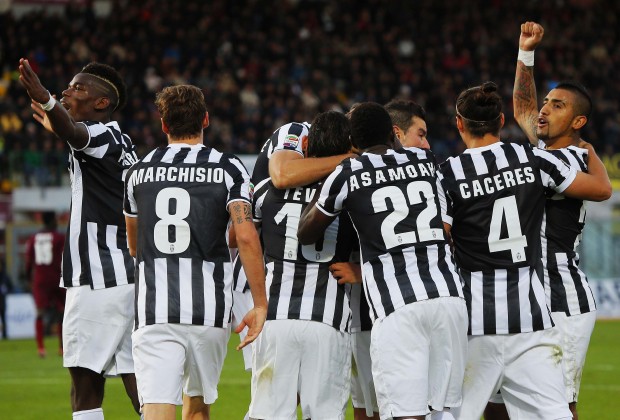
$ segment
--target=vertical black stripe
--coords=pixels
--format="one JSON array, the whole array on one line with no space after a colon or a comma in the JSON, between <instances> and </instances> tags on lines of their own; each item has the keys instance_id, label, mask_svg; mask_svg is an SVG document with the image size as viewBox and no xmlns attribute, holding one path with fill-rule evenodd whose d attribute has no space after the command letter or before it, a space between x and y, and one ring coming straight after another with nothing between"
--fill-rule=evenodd
<instances>
[{"instance_id":1,"label":"vertical black stripe","mask_svg":"<svg viewBox=\"0 0 620 420\"><path fill-rule=\"evenodd\" d=\"M155 284L155 270L154 263L151 259L151 261L144 261L144 278L146 286L145 303L145 316L144 325L150 325L155 323L155 307L157 303L156 301Z\"/></svg>"},{"instance_id":2,"label":"vertical black stripe","mask_svg":"<svg viewBox=\"0 0 620 420\"><path fill-rule=\"evenodd\" d=\"M487 167L488 173L491 174L497 172L497 168L496 157L492 150L486 150L481 153L481 155L484 160Z\"/></svg>"},{"instance_id":3,"label":"vertical black stripe","mask_svg":"<svg viewBox=\"0 0 620 420\"><path fill-rule=\"evenodd\" d=\"M161 147L157 149L156 150L151 159L151 163L156 163L161 162L161 161L168 149L168 147Z\"/></svg>"},{"instance_id":4,"label":"vertical black stripe","mask_svg":"<svg viewBox=\"0 0 620 420\"><path fill-rule=\"evenodd\" d=\"M540 280L535 278L535 274L537 271L535 267L530 269L530 283L529 294L530 306L532 317L532 323L534 331L545 329L545 324L543 318L542 311L548 311L547 307L541 308L537 300L533 290L533 283Z\"/></svg>"},{"instance_id":5,"label":"vertical black stripe","mask_svg":"<svg viewBox=\"0 0 620 420\"><path fill-rule=\"evenodd\" d=\"M113 263L110 252L106 242L106 224L97 224L97 244L98 248L97 251L99 255L101 263L104 282L106 288L117 286L117 282L114 270Z\"/></svg>"},{"instance_id":6,"label":"vertical black stripe","mask_svg":"<svg viewBox=\"0 0 620 420\"><path fill-rule=\"evenodd\" d=\"M561 275L558 269L558 265L556 255L548 250L546 267L549 280L550 292L550 310L553 312L564 312L569 315L567 300L567 295L565 287L563 283Z\"/></svg>"},{"instance_id":7,"label":"vertical black stripe","mask_svg":"<svg viewBox=\"0 0 620 420\"><path fill-rule=\"evenodd\" d=\"M79 285L90 285L92 289L92 279L91 266L89 254L88 249L89 250L87 225L84 219L82 214L80 214L80 222L81 228L80 233L78 239L78 252L80 256L80 266Z\"/></svg>"},{"instance_id":8,"label":"vertical black stripe","mask_svg":"<svg viewBox=\"0 0 620 420\"><path fill-rule=\"evenodd\" d=\"M238 291L237 287L239 282L239 277L242 267L241 260L239 255L238 254L235 258L233 265L233 289Z\"/></svg>"},{"instance_id":9,"label":"vertical black stripe","mask_svg":"<svg viewBox=\"0 0 620 420\"><path fill-rule=\"evenodd\" d=\"M306 268L306 264L301 264L295 263L294 266L293 284L288 309L288 319L300 319L300 312L303 296L305 282Z\"/></svg>"},{"instance_id":10,"label":"vertical black stripe","mask_svg":"<svg viewBox=\"0 0 620 420\"><path fill-rule=\"evenodd\" d=\"M579 304L580 313L585 313L590 311L589 303L587 297L587 293L581 281L581 277L578 269L575 265L573 259L569 259L567 262L568 267L576 292ZM570 316L568 305L566 314Z\"/></svg>"},{"instance_id":11,"label":"vertical black stripe","mask_svg":"<svg viewBox=\"0 0 620 420\"><path fill-rule=\"evenodd\" d=\"M363 331L370 331L372 328L372 320L370 316L370 309L368 299L366 298L365 287L361 290L359 302L360 302L359 306L361 329ZM373 306L372 310L375 317L377 317L377 314Z\"/></svg>"},{"instance_id":12,"label":"vertical black stripe","mask_svg":"<svg viewBox=\"0 0 620 420\"><path fill-rule=\"evenodd\" d=\"M283 273L283 262L280 260L274 260L273 263L272 281L268 293L268 307L267 320L275 320L277 315L277 310L280 297L280 293L282 281Z\"/></svg>"},{"instance_id":13,"label":"vertical black stripe","mask_svg":"<svg viewBox=\"0 0 620 420\"><path fill-rule=\"evenodd\" d=\"M346 294L343 286L339 285L336 290L335 309L332 326L340 331L343 318L345 315L345 311L348 311L349 307L345 303L345 298ZM347 325L345 325L345 331L348 331L348 319L347 321ZM330 281L336 281L334 278Z\"/></svg>"},{"instance_id":14,"label":"vertical black stripe","mask_svg":"<svg viewBox=\"0 0 620 420\"><path fill-rule=\"evenodd\" d=\"M508 164L508 168L513 169L514 169L523 165L520 161L518 155L516 151L512 146L511 144L506 143L502 145L502 150L504 151Z\"/></svg>"},{"instance_id":15,"label":"vertical black stripe","mask_svg":"<svg viewBox=\"0 0 620 420\"><path fill-rule=\"evenodd\" d=\"M314 295L312 311L311 320L322 322L323 320L326 302L327 289L329 281L337 281L330 277L328 264L319 264Z\"/></svg>"},{"instance_id":16,"label":"vertical black stripe","mask_svg":"<svg viewBox=\"0 0 620 420\"><path fill-rule=\"evenodd\" d=\"M411 303L416 301L416 297L408 274L406 270L406 262L404 256L402 252L396 252L391 254L392 259L394 267L395 279L398 285L403 299L406 304Z\"/></svg>"},{"instance_id":17,"label":"vertical black stripe","mask_svg":"<svg viewBox=\"0 0 620 420\"><path fill-rule=\"evenodd\" d=\"M173 166L179 166L185 159L189 153L191 149L192 148L186 147L184 147L179 150L178 151L173 158L171 164Z\"/></svg>"},{"instance_id":18,"label":"vertical black stripe","mask_svg":"<svg viewBox=\"0 0 620 420\"><path fill-rule=\"evenodd\" d=\"M460 296L459 293L459 285L457 285L455 279L456 275L454 271L454 266L450 267L446 260L447 254L445 245L442 243L436 245L438 250L438 258L437 265L443 276L447 285L450 295L456 297Z\"/></svg>"},{"instance_id":19,"label":"vertical black stripe","mask_svg":"<svg viewBox=\"0 0 620 420\"><path fill-rule=\"evenodd\" d=\"M192 297L192 324L197 325L204 325L205 311L204 286L203 263L202 259L192 258L191 263Z\"/></svg>"},{"instance_id":20,"label":"vertical black stripe","mask_svg":"<svg viewBox=\"0 0 620 420\"><path fill-rule=\"evenodd\" d=\"M73 281L73 265L76 262L72 260L70 249L71 237L71 226L70 221L67 227L65 239L63 252L62 267L63 286L68 287L74 286ZM71 209L73 206L71 204Z\"/></svg>"},{"instance_id":21,"label":"vertical black stripe","mask_svg":"<svg viewBox=\"0 0 620 420\"><path fill-rule=\"evenodd\" d=\"M437 287L430 271L428 252L428 247L416 247L415 251L417 262L418 271L429 299L439 297L439 293Z\"/></svg>"},{"instance_id":22,"label":"vertical black stripe","mask_svg":"<svg viewBox=\"0 0 620 420\"><path fill-rule=\"evenodd\" d=\"M140 280L139 269L138 265L136 265L135 270L135 282L134 305L134 329L137 329L139 324L138 300L139 293L140 291L139 282Z\"/></svg>"},{"instance_id":23,"label":"vertical black stripe","mask_svg":"<svg viewBox=\"0 0 620 420\"><path fill-rule=\"evenodd\" d=\"M379 292L381 301L380 303L384 310L386 316L393 312L394 308L385 279L385 277L383 269L383 265L380 260L377 259L370 262L372 271L373 271L373 276ZM372 302L374 311L375 302ZM375 315L376 317L376 310Z\"/></svg>"},{"instance_id":24,"label":"vertical black stripe","mask_svg":"<svg viewBox=\"0 0 620 420\"><path fill-rule=\"evenodd\" d=\"M136 270L133 257L129 253L127 245L126 230L119 226L117 232L116 245L118 249L122 250L124 265L128 282L129 283L135 283L134 274Z\"/></svg>"},{"instance_id":25,"label":"vertical black stripe","mask_svg":"<svg viewBox=\"0 0 620 420\"><path fill-rule=\"evenodd\" d=\"M168 302L168 323L180 323L180 286L179 258L168 256L166 259L167 274Z\"/></svg>"},{"instance_id":26,"label":"vertical black stripe","mask_svg":"<svg viewBox=\"0 0 620 420\"><path fill-rule=\"evenodd\" d=\"M225 311L225 301L224 278L224 272L223 261L219 261L215 260L214 263L214 268L213 277L215 288L215 318L214 327L224 327Z\"/></svg>"},{"instance_id":27,"label":"vertical black stripe","mask_svg":"<svg viewBox=\"0 0 620 420\"><path fill-rule=\"evenodd\" d=\"M476 171L472 158L469 154L465 153L457 157L460 159L464 174L465 179L475 179L479 176Z\"/></svg>"},{"instance_id":28,"label":"vertical black stripe","mask_svg":"<svg viewBox=\"0 0 620 420\"><path fill-rule=\"evenodd\" d=\"M520 305L519 296L519 269L507 269L507 297L508 319L508 333L517 333L521 331Z\"/></svg>"},{"instance_id":29,"label":"vertical black stripe","mask_svg":"<svg viewBox=\"0 0 620 420\"><path fill-rule=\"evenodd\" d=\"M472 329L472 311L471 307L472 303L471 280L471 273L465 270L460 269L458 272L460 278L463 286L463 291L468 313L468 335L471 335Z\"/></svg>"},{"instance_id":30,"label":"vertical black stripe","mask_svg":"<svg viewBox=\"0 0 620 420\"><path fill-rule=\"evenodd\" d=\"M482 272L483 294L483 324L484 334L496 334L496 316L495 293L495 275L494 271L486 270Z\"/></svg>"}]
</instances>

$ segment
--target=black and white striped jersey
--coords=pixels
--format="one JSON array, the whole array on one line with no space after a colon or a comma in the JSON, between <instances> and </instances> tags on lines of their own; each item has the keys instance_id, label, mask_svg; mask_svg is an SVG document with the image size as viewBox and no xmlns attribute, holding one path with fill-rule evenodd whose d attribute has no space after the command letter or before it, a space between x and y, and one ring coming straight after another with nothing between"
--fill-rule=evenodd
<instances>
[{"instance_id":1,"label":"black and white striped jersey","mask_svg":"<svg viewBox=\"0 0 620 420\"><path fill-rule=\"evenodd\" d=\"M255 186L269 177L269 160L274 152L281 150L292 150L304 156L302 148L302 139L308 135L310 124L305 123L290 122L276 129L262 147L261 151L257 157L251 178L251 182ZM234 260L233 271L233 284L234 290L242 292L249 289L244 271L238 254Z\"/></svg>"},{"instance_id":2,"label":"black and white striped jersey","mask_svg":"<svg viewBox=\"0 0 620 420\"><path fill-rule=\"evenodd\" d=\"M563 192L575 178L576 172L549 153L526 145L504 142L498 142L491 145L467 150L457 157L450 158L440 166L440 178L445 189L448 206L444 221L452 226L451 232L455 250L454 256L462 281L470 318L469 334L473 335L519 333L544 329L553 326L545 300L542 278L541 244L540 231L544 210L546 193L550 190Z\"/></svg>"},{"instance_id":3,"label":"black and white striped jersey","mask_svg":"<svg viewBox=\"0 0 620 420\"><path fill-rule=\"evenodd\" d=\"M283 190L277 189L267 179L257 185L253 200L255 221L261 222L261 231L266 262L266 284L268 291L268 320L291 319L311 320L325 323L341 331L347 331L350 319L349 303L344 284L340 286L329 270L330 264L336 262L348 262L353 242L354 231L346 215L333 221L326 231L322 241L309 245L302 245L298 243L297 234L300 216L317 191L317 185Z\"/></svg>"},{"instance_id":4,"label":"black and white striped jersey","mask_svg":"<svg viewBox=\"0 0 620 420\"><path fill-rule=\"evenodd\" d=\"M345 160L325 181L317 203L318 209L330 216L338 215L344 208L348 212L359 237L364 285L374 319L384 318L398 308L413 302L444 296L463 296L461 286L452 264L450 251L445 238L440 208L440 202L443 191L435 173L435 158L431 151L414 148L387 151L384 155L365 153L358 158Z\"/></svg>"},{"instance_id":5,"label":"black and white striped jersey","mask_svg":"<svg viewBox=\"0 0 620 420\"><path fill-rule=\"evenodd\" d=\"M585 203L581 200L568 197L557 193L547 198L541 232L542 240L542 252L544 268L544 282L547 301L551 312L564 312L567 316L585 313L597 310L593 294L585 274L579 267L579 258L576 249L580 242L585 221L586 215ZM586 149L571 146L567 148L551 150L547 151L578 171L587 172L587 165L588 153Z\"/></svg>"},{"instance_id":6,"label":"black and white striped jersey","mask_svg":"<svg viewBox=\"0 0 620 420\"><path fill-rule=\"evenodd\" d=\"M226 327L230 321L232 298L232 281L230 255L226 240L226 231L229 218L228 204L234 201L250 202L250 177L240 160L231 154L224 154L203 145L175 144L153 150L127 172L124 208L125 215L138 218L136 309L136 328L157 323L178 323Z\"/></svg>"},{"instance_id":7,"label":"black and white striped jersey","mask_svg":"<svg viewBox=\"0 0 620 420\"><path fill-rule=\"evenodd\" d=\"M128 136L122 133L116 121L107 123L93 122L82 122L87 128L90 138L86 146L79 150L71 148L69 159L72 197L70 215L63 255L61 287L88 285L93 289L100 289L134 283L134 264L127 247L125 220L122 213L123 191L123 181L125 172L137 159L134 146Z\"/></svg>"},{"instance_id":8,"label":"black and white striped jersey","mask_svg":"<svg viewBox=\"0 0 620 420\"><path fill-rule=\"evenodd\" d=\"M351 312L351 321L349 331L352 333L366 331L370 331L372 328L372 319L370 315L370 308L366 297L364 288L362 284L351 284L348 289L349 301Z\"/></svg>"}]
</instances>

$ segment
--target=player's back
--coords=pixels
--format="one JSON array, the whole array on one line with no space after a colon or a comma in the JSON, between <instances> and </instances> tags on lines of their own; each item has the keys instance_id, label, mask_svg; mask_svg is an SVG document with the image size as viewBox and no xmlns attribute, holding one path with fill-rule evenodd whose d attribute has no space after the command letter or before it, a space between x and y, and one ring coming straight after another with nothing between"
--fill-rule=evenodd
<instances>
[{"instance_id":1,"label":"player's back","mask_svg":"<svg viewBox=\"0 0 620 420\"><path fill-rule=\"evenodd\" d=\"M59 283L61 275L62 254L64 245L65 237L64 235L53 230L46 229L34 234L30 239L28 246L28 264L32 264L33 276L33 281L38 282L42 282Z\"/></svg>"},{"instance_id":2,"label":"player's back","mask_svg":"<svg viewBox=\"0 0 620 420\"><path fill-rule=\"evenodd\" d=\"M138 217L137 260L139 282L137 320L141 325L159 322L188 323L222 326L229 322L230 304L231 263L225 235L229 216L227 208L229 202L237 200L249 201L249 176L237 157L201 145L176 144L156 149L132 167L128 173L126 215Z\"/></svg>"},{"instance_id":3,"label":"player's back","mask_svg":"<svg viewBox=\"0 0 620 420\"><path fill-rule=\"evenodd\" d=\"M297 230L302 213L317 192L317 185L282 190L276 188L267 179L257 186L254 197L254 208L255 220L261 220L261 236L264 246L264 252L267 263L267 281L269 304L267 319L307 319L326 323L343 332L347 327L349 319L349 307L344 285L339 285L330 272L329 267L332 262L348 262L353 242L352 235L355 235L348 219L338 218L328 227L322 240L314 244L300 245L297 238Z\"/></svg>"},{"instance_id":4,"label":"player's back","mask_svg":"<svg viewBox=\"0 0 620 420\"><path fill-rule=\"evenodd\" d=\"M460 285L454 273L443 229L440 200L443 192L435 174L435 160L431 151L412 148L408 149L389 150L383 155L364 153L360 158L345 160L327 180L317 206L327 214L335 214L341 208L346 208L359 237L365 285L375 319L387 316L397 308L412 302L444 296L462 296Z\"/></svg>"}]
</instances>

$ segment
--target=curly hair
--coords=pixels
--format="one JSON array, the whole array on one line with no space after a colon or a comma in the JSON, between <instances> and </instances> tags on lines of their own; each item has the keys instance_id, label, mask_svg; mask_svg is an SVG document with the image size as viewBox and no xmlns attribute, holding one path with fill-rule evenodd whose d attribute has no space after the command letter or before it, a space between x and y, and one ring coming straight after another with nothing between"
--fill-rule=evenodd
<instances>
[{"instance_id":1,"label":"curly hair","mask_svg":"<svg viewBox=\"0 0 620 420\"><path fill-rule=\"evenodd\" d=\"M109 88L108 95L114 98L111 112L122 109L125 106L127 98L127 92L125 83L119 73L112 67L108 65L96 62L92 62L83 67L81 73L89 74L103 81Z\"/></svg>"}]
</instances>

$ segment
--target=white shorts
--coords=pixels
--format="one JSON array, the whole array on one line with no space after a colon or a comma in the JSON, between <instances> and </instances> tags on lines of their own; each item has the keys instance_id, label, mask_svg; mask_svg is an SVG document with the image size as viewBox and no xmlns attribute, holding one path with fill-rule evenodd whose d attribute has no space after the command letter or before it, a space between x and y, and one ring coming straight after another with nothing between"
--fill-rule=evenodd
<instances>
[{"instance_id":1,"label":"white shorts","mask_svg":"<svg viewBox=\"0 0 620 420\"><path fill-rule=\"evenodd\" d=\"M282 420L297 419L296 409L298 393L303 417L308 418L326 420L330 419L339 420L344 419L345 411L349 396L351 361L351 352L349 335L321 322L302 320L274 320L266 322L263 331L255 342L253 358L252 383L252 400L250 406L249 417L257 419Z\"/></svg>"},{"instance_id":2,"label":"white shorts","mask_svg":"<svg viewBox=\"0 0 620 420\"><path fill-rule=\"evenodd\" d=\"M568 317L564 312L552 312L552 318L560 334L561 345L563 352L562 366L566 391L566 397L569 403L573 402L577 402L579 393L581 379L587 351L596 320L596 312L591 312Z\"/></svg>"},{"instance_id":3,"label":"white shorts","mask_svg":"<svg viewBox=\"0 0 620 420\"><path fill-rule=\"evenodd\" d=\"M394 417L409 417L429 414L429 406L439 411L445 408L458 407L461 403L461 390L467 352L467 335L468 321L465 300L455 297L442 297L408 304L374 323L372 330L371 346L372 370L381 419L388 419Z\"/></svg>"},{"instance_id":4,"label":"white shorts","mask_svg":"<svg viewBox=\"0 0 620 420\"><path fill-rule=\"evenodd\" d=\"M134 300L135 286L131 284L102 289L92 290L89 285L67 288L66 300L63 324L63 367L82 367L107 376L114 376L134 372L134 367L131 351L131 334L134 324Z\"/></svg>"},{"instance_id":5,"label":"white shorts","mask_svg":"<svg viewBox=\"0 0 620 420\"><path fill-rule=\"evenodd\" d=\"M232 290L233 299L232 312L233 313L232 324L232 330L236 329L243 318L253 307L253 299L250 290L243 292ZM252 349L253 343L246 346L242 349L245 370L250 371L252 367ZM246 326L239 335L241 341L244 339L248 330Z\"/></svg>"},{"instance_id":6,"label":"white shorts","mask_svg":"<svg viewBox=\"0 0 620 420\"><path fill-rule=\"evenodd\" d=\"M379 412L372 374L372 367L370 355L371 331L362 331L350 334L352 351L353 355L351 374L351 397L353 408L365 408L367 416L372 417L374 412Z\"/></svg>"},{"instance_id":7,"label":"white shorts","mask_svg":"<svg viewBox=\"0 0 620 420\"><path fill-rule=\"evenodd\" d=\"M182 392L190 397L203 396L205 404L212 404L218 398L217 387L226 354L230 329L197 325L175 324L155 324L143 327L133 332L133 353L136 370L136 378L141 404L156 403L182 405Z\"/></svg>"},{"instance_id":8,"label":"white shorts","mask_svg":"<svg viewBox=\"0 0 620 420\"><path fill-rule=\"evenodd\" d=\"M465 420L476 420L480 418L488 401L497 402L496 395L499 389L511 419L537 419L546 420L572 418L565 395L562 377L562 351L559 345L559 331L554 327L545 330L518 334L470 336L469 342L467 366L463 383L463 404L454 417Z\"/></svg>"}]
</instances>

